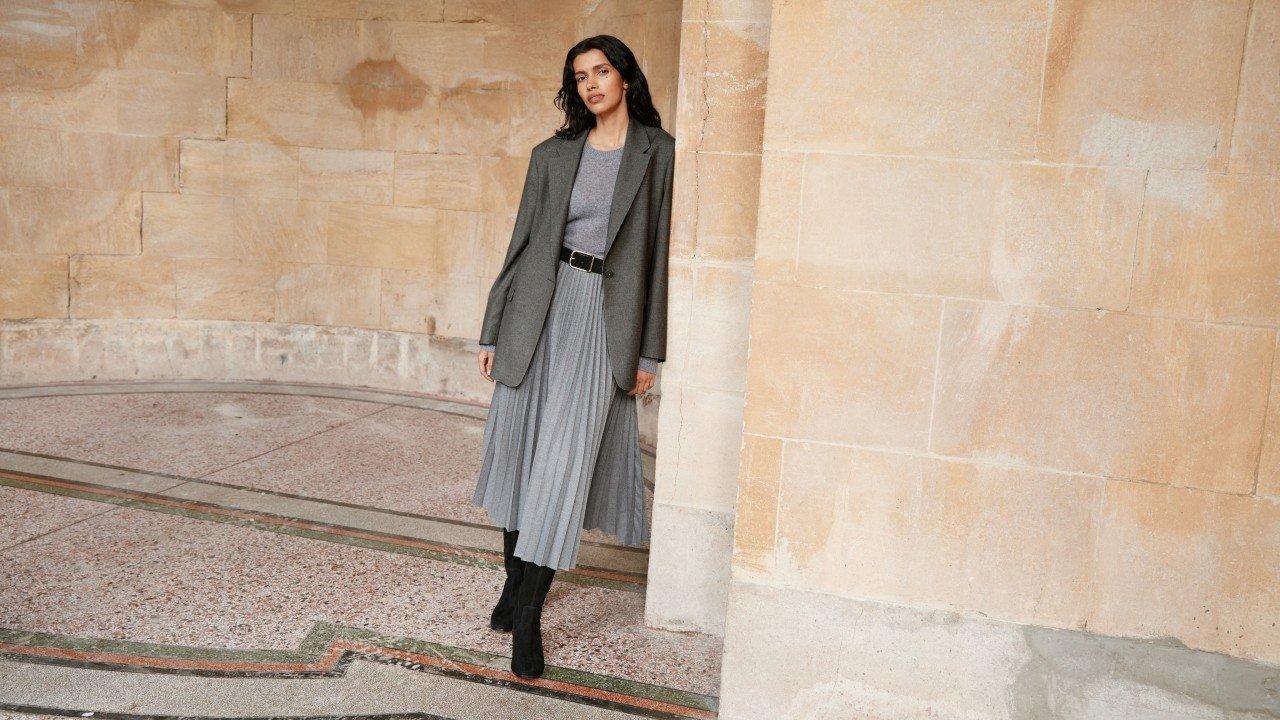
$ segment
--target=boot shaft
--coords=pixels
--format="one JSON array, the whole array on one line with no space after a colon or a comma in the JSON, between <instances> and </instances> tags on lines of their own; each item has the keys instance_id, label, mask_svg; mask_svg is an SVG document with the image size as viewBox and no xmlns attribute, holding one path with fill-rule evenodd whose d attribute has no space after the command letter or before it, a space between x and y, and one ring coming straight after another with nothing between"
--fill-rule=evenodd
<instances>
[{"instance_id":1,"label":"boot shaft","mask_svg":"<svg viewBox=\"0 0 1280 720\"><path fill-rule=\"evenodd\" d=\"M541 608L548 592L555 574L555 569L548 567L526 562L523 569L521 583L517 592L517 605Z\"/></svg>"}]
</instances>

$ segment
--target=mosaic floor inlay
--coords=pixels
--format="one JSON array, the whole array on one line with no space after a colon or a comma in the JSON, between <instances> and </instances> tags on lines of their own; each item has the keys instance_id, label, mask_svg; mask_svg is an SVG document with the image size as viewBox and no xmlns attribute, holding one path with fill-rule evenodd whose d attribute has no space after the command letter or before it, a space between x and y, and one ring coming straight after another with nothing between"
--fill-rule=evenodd
<instances>
[{"instance_id":1,"label":"mosaic floor inlay","mask_svg":"<svg viewBox=\"0 0 1280 720\"><path fill-rule=\"evenodd\" d=\"M459 493L477 472L484 409L434 399L344 388L210 383L0 388L0 593L0 710L33 716L154 717L329 717L510 718L715 717L720 645L716 637L652 630L642 625L646 549L620 547L601 534L584 545L580 568L557 575L543 615L549 672L534 682L508 673L510 636L487 629L488 609L502 586L500 536Z\"/></svg>"}]
</instances>

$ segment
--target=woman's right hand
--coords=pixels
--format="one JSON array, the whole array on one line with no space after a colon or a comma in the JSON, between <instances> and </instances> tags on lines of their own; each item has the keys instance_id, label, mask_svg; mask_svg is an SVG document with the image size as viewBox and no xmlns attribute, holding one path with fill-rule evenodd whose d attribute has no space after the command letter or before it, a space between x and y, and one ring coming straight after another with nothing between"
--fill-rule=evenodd
<instances>
[{"instance_id":1,"label":"woman's right hand","mask_svg":"<svg viewBox=\"0 0 1280 720\"><path fill-rule=\"evenodd\" d=\"M477 357L481 373L488 381L493 382L493 379L491 375L493 358L494 354L492 351L480 350Z\"/></svg>"}]
</instances>

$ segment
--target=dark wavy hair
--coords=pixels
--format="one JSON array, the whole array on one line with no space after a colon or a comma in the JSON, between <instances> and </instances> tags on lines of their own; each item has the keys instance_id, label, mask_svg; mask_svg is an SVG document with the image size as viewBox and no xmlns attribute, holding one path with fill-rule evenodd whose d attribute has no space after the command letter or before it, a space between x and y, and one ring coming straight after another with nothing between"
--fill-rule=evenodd
<instances>
[{"instance_id":1,"label":"dark wavy hair","mask_svg":"<svg viewBox=\"0 0 1280 720\"><path fill-rule=\"evenodd\" d=\"M565 122L554 134L562 139L572 139L595 125L595 117L577 92L573 62L577 56L592 49L599 49L622 77L627 86L625 100L629 116L646 125L657 127L662 126L660 116L653 103L646 77L640 68L633 53L627 45L613 35L597 35L581 40L567 51L562 74L562 84L554 100L555 105L565 113Z\"/></svg>"}]
</instances>

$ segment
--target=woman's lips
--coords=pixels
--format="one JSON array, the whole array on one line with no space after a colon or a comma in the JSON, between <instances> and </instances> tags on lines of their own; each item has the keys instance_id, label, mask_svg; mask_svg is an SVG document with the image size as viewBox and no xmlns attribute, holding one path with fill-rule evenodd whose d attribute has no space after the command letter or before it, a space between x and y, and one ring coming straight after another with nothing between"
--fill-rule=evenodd
<instances>
[{"instance_id":1,"label":"woman's lips","mask_svg":"<svg viewBox=\"0 0 1280 720\"><path fill-rule=\"evenodd\" d=\"M603 97L604 96L596 94L598 95L592 95L588 97L588 101L593 102L599 100L603 98Z\"/></svg>"}]
</instances>

